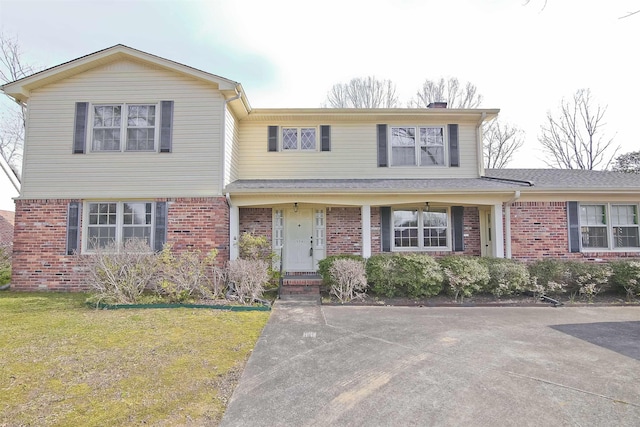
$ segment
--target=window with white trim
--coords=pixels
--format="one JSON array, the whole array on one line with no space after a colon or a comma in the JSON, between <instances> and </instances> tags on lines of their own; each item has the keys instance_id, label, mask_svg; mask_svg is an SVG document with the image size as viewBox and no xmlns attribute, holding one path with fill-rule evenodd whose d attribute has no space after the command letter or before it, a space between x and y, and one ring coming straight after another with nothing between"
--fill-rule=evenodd
<instances>
[{"instance_id":1,"label":"window with white trim","mask_svg":"<svg viewBox=\"0 0 640 427\"><path fill-rule=\"evenodd\" d=\"M315 247L318 249L323 249L325 246L326 235L325 216L325 209L315 209Z\"/></svg>"},{"instance_id":2,"label":"window with white trim","mask_svg":"<svg viewBox=\"0 0 640 427\"><path fill-rule=\"evenodd\" d=\"M85 250L90 251L106 247L111 244L123 244L130 240L137 239L145 241L153 248L154 202L86 202L83 234L85 237Z\"/></svg>"},{"instance_id":3,"label":"window with white trim","mask_svg":"<svg viewBox=\"0 0 640 427\"><path fill-rule=\"evenodd\" d=\"M284 239L284 218L282 209L273 209L273 249L280 249L283 247Z\"/></svg>"},{"instance_id":4,"label":"window with white trim","mask_svg":"<svg viewBox=\"0 0 640 427\"><path fill-rule=\"evenodd\" d=\"M602 204L580 204L580 224L582 249L640 249L640 227L638 219L638 205L632 204L606 203Z\"/></svg>"},{"instance_id":5,"label":"window with white trim","mask_svg":"<svg viewBox=\"0 0 640 427\"><path fill-rule=\"evenodd\" d=\"M92 106L91 112L92 116L91 143L91 149L95 152L142 151L155 151L159 128L156 116L157 104L104 104Z\"/></svg>"},{"instance_id":6,"label":"window with white trim","mask_svg":"<svg viewBox=\"0 0 640 427\"><path fill-rule=\"evenodd\" d=\"M317 132L315 127L282 127L281 132L282 150L285 151L297 150L308 151L315 151L317 144Z\"/></svg>"},{"instance_id":7,"label":"window with white trim","mask_svg":"<svg viewBox=\"0 0 640 427\"><path fill-rule=\"evenodd\" d=\"M447 208L431 208L427 209L397 209L393 211L393 242L394 248L399 249L434 250L448 249L450 240L449 235L449 212Z\"/></svg>"},{"instance_id":8,"label":"window with white trim","mask_svg":"<svg viewBox=\"0 0 640 427\"><path fill-rule=\"evenodd\" d=\"M391 156L391 166L445 166L445 137L444 126L404 126L400 127L390 126Z\"/></svg>"}]
</instances>

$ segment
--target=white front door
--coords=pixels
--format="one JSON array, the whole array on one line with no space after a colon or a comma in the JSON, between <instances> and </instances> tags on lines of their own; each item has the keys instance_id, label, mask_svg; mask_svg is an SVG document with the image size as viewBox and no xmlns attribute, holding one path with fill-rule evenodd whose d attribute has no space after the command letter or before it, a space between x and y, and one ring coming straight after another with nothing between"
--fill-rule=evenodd
<instances>
[{"instance_id":1,"label":"white front door","mask_svg":"<svg viewBox=\"0 0 640 427\"><path fill-rule=\"evenodd\" d=\"M300 208L286 210L284 241L284 269L288 271L299 271L301 272L314 270L313 245L313 210L309 208Z\"/></svg>"}]
</instances>

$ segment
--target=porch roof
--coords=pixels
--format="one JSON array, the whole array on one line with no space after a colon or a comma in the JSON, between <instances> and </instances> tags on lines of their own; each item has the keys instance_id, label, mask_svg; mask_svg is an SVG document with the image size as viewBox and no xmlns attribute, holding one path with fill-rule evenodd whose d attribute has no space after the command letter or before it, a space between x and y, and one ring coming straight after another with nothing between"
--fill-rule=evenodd
<instances>
[{"instance_id":1,"label":"porch roof","mask_svg":"<svg viewBox=\"0 0 640 427\"><path fill-rule=\"evenodd\" d=\"M592 190L623 190L640 191L640 175L636 174L608 171L583 170L575 169L488 169L484 172L486 177L501 180L516 180L530 183L533 190L577 191Z\"/></svg>"},{"instance_id":2,"label":"porch roof","mask_svg":"<svg viewBox=\"0 0 640 427\"><path fill-rule=\"evenodd\" d=\"M420 179L290 179L258 180L237 180L227 185L225 191L229 193L250 193L274 191L283 192L312 192L316 193L327 192L341 193L354 192L389 193L389 192L408 193L429 191L430 192L456 192L481 191L494 192L507 191L530 186L528 182L488 178L475 178Z\"/></svg>"}]
</instances>

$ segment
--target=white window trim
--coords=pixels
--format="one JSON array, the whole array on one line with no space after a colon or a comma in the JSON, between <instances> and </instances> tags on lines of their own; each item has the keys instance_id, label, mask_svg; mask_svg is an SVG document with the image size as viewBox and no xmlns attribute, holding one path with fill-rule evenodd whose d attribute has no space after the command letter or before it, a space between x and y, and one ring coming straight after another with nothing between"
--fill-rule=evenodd
<instances>
[{"instance_id":1,"label":"white window trim","mask_svg":"<svg viewBox=\"0 0 640 427\"><path fill-rule=\"evenodd\" d=\"M118 103L100 102L102 103L89 103L89 116L86 136L90 153L119 153L123 152L130 153L146 153L157 152L159 146L161 111L160 106L160 102L140 102ZM132 105L155 106L154 144L153 149L145 150L126 150L127 140L127 135L128 109L127 107ZM101 106L121 106L120 141L120 150L93 150L93 138L95 107Z\"/></svg>"},{"instance_id":2,"label":"white window trim","mask_svg":"<svg viewBox=\"0 0 640 427\"><path fill-rule=\"evenodd\" d=\"M413 124L409 125L397 125L388 125L387 136L388 143L387 146L387 154L389 161L389 167L407 168L407 167L431 169L434 168L447 168L449 164L449 143L448 126L439 124L423 124L417 125ZM421 165L420 162L420 128L441 128L443 131L443 144L444 156L442 165ZM393 165L393 142L392 137L394 128L415 128L415 155L415 165Z\"/></svg>"},{"instance_id":3,"label":"white window trim","mask_svg":"<svg viewBox=\"0 0 640 427\"><path fill-rule=\"evenodd\" d=\"M152 251L155 246L156 211L156 203L148 200L128 200L124 201L102 200L92 200L88 201L84 201L82 209L82 249L81 253L92 254L97 251L89 249L88 234L90 209L89 208L89 204L106 203L116 203L116 241L119 247L123 240L124 212L124 203L151 203L151 219L150 248Z\"/></svg>"},{"instance_id":4,"label":"white window trim","mask_svg":"<svg viewBox=\"0 0 640 427\"><path fill-rule=\"evenodd\" d=\"M391 225L390 230L391 234L390 239L392 252L443 252L452 250L452 226L451 209L447 206L433 206L433 208L446 209L447 221L446 234L447 244L446 246L436 247L424 247L424 226L421 212L428 211L424 208L412 206L411 207L393 208L391 214ZM419 245L416 247L395 247L395 227L393 223L394 213L397 209L398 211L407 210L418 210L418 241Z\"/></svg>"},{"instance_id":5,"label":"white window trim","mask_svg":"<svg viewBox=\"0 0 640 427\"><path fill-rule=\"evenodd\" d=\"M585 253L594 252L640 252L640 247L613 247L614 239L612 218L611 211L611 206L625 206L632 205L636 207L636 212L639 217L638 219L640 223L640 204L636 202L597 202L584 202L579 203L578 214L580 240L580 250ZM605 205L605 215L607 219L607 224L604 225L607 232L607 247L583 247L582 242L582 217L580 208L584 205L586 206L601 205ZM639 232L640 234L640 224L638 224ZM585 227L589 227L589 225L584 225Z\"/></svg>"},{"instance_id":6,"label":"white window trim","mask_svg":"<svg viewBox=\"0 0 640 427\"><path fill-rule=\"evenodd\" d=\"M279 148L281 152L318 152L320 140L319 136L320 130L319 126L293 126L281 125L279 128L279 132L278 139L280 143L280 147ZM315 140L314 149L302 149L302 129L315 129ZM297 144L295 149L284 149L284 129L297 129Z\"/></svg>"}]
</instances>

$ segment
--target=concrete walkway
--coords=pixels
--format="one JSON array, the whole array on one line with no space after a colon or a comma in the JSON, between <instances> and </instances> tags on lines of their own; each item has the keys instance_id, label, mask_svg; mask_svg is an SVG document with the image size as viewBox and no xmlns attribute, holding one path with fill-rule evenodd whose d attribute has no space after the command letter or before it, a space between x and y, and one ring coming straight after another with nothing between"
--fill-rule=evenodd
<instances>
[{"instance_id":1,"label":"concrete walkway","mask_svg":"<svg viewBox=\"0 0 640 427\"><path fill-rule=\"evenodd\" d=\"M323 426L498 425L537 426L544 425L637 426L640 421L640 309L636 307L430 308L321 306L312 302L278 301L249 361L222 421L222 426Z\"/></svg>"}]
</instances>

